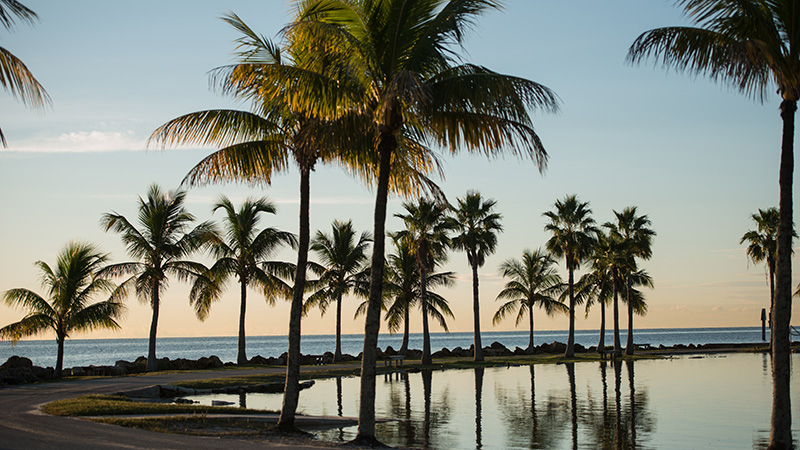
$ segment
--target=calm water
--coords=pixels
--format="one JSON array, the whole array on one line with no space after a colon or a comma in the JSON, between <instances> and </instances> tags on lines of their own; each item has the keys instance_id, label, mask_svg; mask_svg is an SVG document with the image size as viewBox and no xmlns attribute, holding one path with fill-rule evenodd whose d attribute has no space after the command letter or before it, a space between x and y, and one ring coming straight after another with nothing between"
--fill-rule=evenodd
<instances>
[{"instance_id":1,"label":"calm water","mask_svg":"<svg viewBox=\"0 0 800 450\"><path fill-rule=\"evenodd\" d=\"M392 420L377 425L377 438L388 445L437 449L594 449L604 448L673 449L709 448L718 449L765 448L768 439L771 402L771 379L768 356L760 354L732 354L726 355L606 363L587 363L439 371L379 376L377 382L376 416ZM301 392L299 411L312 415L357 416L359 380L351 377L320 380L311 388ZM207 404L213 399L230 401L252 408L280 410L281 394L250 394L246 396L213 395L192 398ZM315 432L320 440L345 441L355 437L356 426ZM800 382L793 376L792 385L793 416L800 417ZM800 362L799 355L793 355L793 362Z\"/></svg>"},{"instance_id":2,"label":"calm water","mask_svg":"<svg viewBox=\"0 0 800 450\"><path fill-rule=\"evenodd\" d=\"M65 367L96 365L112 365L118 360L131 361L147 353L148 339L68 339L65 344ZM656 345L723 343L750 343L761 342L761 329L749 328L642 329L635 331L635 342ZM157 343L157 357L196 359L216 354L224 362L236 360L237 337L224 337L192 338L158 338ZM55 366L56 345L54 340L29 340L19 342L15 347L6 341L0 342L0 364L13 355L26 356L39 366ZM260 355L266 357L278 357L287 350L288 342L286 336L252 336L247 339L247 356ZM496 332L482 332L482 343L487 346L496 340L512 350L518 346L524 348L528 345L528 331ZM432 333L431 339L433 351L443 348L452 349L459 346L468 349L474 340L471 332L454 333ZM309 335L302 338L301 351L305 354L321 354L334 349L334 335ZM357 356L363 348L363 335L342 335L343 352ZM535 344L550 343L554 341L567 342L567 331L541 331L535 333ZM594 330L577 330L576 342L587 347L597 344L599 331ZM390 345L397 350L401 345L402 335L381 334L378 345L383 349ZM410 336L410 348L422 349L422 336L418 332ZM606 334L606 343L613 342L613 336L610 332ZM624 345L627 336L623 330L621 337Z\"/></svg>"}]
</instances>

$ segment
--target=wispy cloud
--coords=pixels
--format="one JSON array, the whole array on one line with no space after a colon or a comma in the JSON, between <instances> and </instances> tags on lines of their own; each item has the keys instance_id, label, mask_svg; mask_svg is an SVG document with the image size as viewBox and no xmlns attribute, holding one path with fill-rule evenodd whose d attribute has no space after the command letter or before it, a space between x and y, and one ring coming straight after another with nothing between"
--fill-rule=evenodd
<instances>
[{"instance_id":1,"label":"wispy cloud","mask_svg":"<svg viewBox=\"0 0 800 450\"><path fill-rule=\"evenodd\" d=\"M81 153L127 151L143 151L145 147L145 140L136 136L133 131L78 131L63 133L56 137L25 141L17 143L11 142L8 150L13 151L35 153Z\"/></svg>"}]
</instances>

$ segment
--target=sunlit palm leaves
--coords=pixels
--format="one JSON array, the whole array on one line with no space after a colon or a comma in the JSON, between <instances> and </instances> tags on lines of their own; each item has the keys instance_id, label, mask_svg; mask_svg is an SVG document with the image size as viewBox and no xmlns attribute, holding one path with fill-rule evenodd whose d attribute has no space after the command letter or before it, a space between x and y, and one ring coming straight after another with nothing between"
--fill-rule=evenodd
<instances>
[{"instance_id":1,"label":"sunlit palm leaves","mask_svg":"<svg viewBox=\"0 0 800 450\"><path fill-rule=\"evenodd\" d=\"M102 328L119 329L117 321L125 310L120 293L101 271L109 259L109 255L101 253L92 244L70 243L58 254L55 268L40 260L36 264L41 273L42 286L46 289L46 295L42 296L24 288L11 289L3 293L3 300L7 305L20 307L28 312L22 320L0 328L0 338L9 339L14 343L21 339L52 330L56 335L58 349L55 376L60 378L62 374L64 346L64 341L73 332L89 331ZM108 300L92 303L92 298L104 293L110 296Z\"/></svg>"}]
</instances>

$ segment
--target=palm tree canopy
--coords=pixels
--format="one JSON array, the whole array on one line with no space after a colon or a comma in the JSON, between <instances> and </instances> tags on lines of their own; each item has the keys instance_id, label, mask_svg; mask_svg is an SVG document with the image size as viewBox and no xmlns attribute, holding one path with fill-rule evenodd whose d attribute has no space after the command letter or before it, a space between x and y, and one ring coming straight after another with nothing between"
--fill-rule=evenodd
<instances>
[{"instance_id":1,"label":"palm tree canopy","mask_svg":"<svg viewBox=\"0 0 800 450\"><path fill-rule=\"evenodd\" d=\"M38 81L24 63L7 49L0 47L0 85L16 99L33 108L40 108L51 104L51 100L44 88ZM15 26L17 19L31 24L38 20L37 14L16 0L0 0L0 25L9 30ZM5 147L7 143L2 130L0 130L0 142Z\"/></svg>"},{"instance_id":2,"label":"palm tree canopy","mask_svg":"<svg viewBox=\"0 0 800 450\"><path fill-rule=\"evenodd\" d=\"M543 309L549 317L557 312L568 312L568 308L558 299L558 295L563 289L563 282L555 267L556 263L548 254L540 250L533 251L525 250L520 260L510 259L503 262L500 268L503 277L510 279L495 299L507 301L498 309L493 318L493 324L496 324L510 315L516 313L516 326L522 321L525 313L530 311L537 306Z\"/></svg>"},{"instance_id":3,"label":"palm tree canopy","mask_svg":"<svg viewBox=\"0 0 800 450\"><path fill-rule=\"evenodd\" d=\"M364 274L369 270L368 265L369 257L368 250L369 244L372 240L369 232L363 232L359 237L354 229L351 221L343 222L335 219L331 227L331 236L319 230L311 242L310 249L318 255L322 272L319 280L312 284L321 285L320 289L310 295L304 306L305 315L312 307L319 307L323 315L330 303L353 291L364 297L368 291L368 277Z\"/></svg>"},{"instance_id":4,"label":"palm tree canopy","mask_svg":"<svg viewBox=\"0 0 800 450\"><path fill-rule=\"evenodd\" d=\"M555 211L548 211L542 214L550 221L545 225L544 229L552 233L552 237L545 244L547 250L553 255L559 258L564 258L568 269L577 269L582 261L589 256L594 244L597 231L594 220L591 216L592 212L588 203L579 201L575 195L568 195L562 200L555 200Z\"/></svg>"},{"instance_id":5,"label":"palm tree canopy","mask_svg":"<svg viewBox=\"0 0 800 450\"><path fill-rule=\"evenodd\" d=\"M637 206L625 207L622 212L613 211L616 219L616 223L608 222L603 225L605 228L609 229L612 234L616 235L630 247L627 250L632 257L637 257L646 260L650 259L652 255L652 241L657 233L650 228L651 222L647 215L637 216Z\"/></svg>"},{"instance_id":6,"label":"palm tree canopy","mask_svg":"<svg viewBox=\"0 0 800 450\"><path fill-rule=\"evenodd\" d=\"M800 97L800 11L795 0L752 0L734 1L712 0L677 0L697 27L668 27L651 30L639 36L629 49L627 60L632 63L638 63L649 58L661 61L664 65L692 73L705 75L712 79L735 87L743 93L762 101L777 86L778 92L784 100L797 101Z\"/></svg>"},{"instance_id":7,"label":"palm tree canopy","mask_svg":"<svg viewBox=\"0 0 800 450\"><path fill-rule=\"evenodd\" d=\"M235 275L240 283L259 288L269 303L274 303L275 296L286 297L287 284L281 278L290 278L295 266L289 263L267 260L285 245L296 246L297 240L293 234L273 227L258 229L262 214L274 214L276 210L275 205L266 198L247 198L240 206L238 210L227 197L221 196L212 209L215 212L222 209L225 215L223 222L224 233L220 233L215 229L207 236L209 250L216 260L208 272L196 278L190 293L190 303L194 306L197 317L201 320L205 320L209 314L211 305L220 299L226 282L230 277Z\"/></svg>"},{"instance_id":8,"label":"palm tree canopy","mask_svg":"<svg viewBox=\"0 0 800 450\"><path fill-rule=\"evenodd\" d=\"M380 134L393 136L396 143L413 141L428 153L426 141L454 152L463 149L492 156L505 149L518 157L531 158L544 170L547 155L528 114L529 109L557 110L559 102L554 93L544 86L522 78L499 74L481 66L461 62L454 49L463 45L466 34L477 18L488 10L501 8L501 2L493 0L402 0L375 2L348 0L297 0L297 21L284 30L290 39L325 48L325 58L338 62L328 64L328 71L336 71L336 78L347 77L344 85L350 102L356 104L369 116ZM394 157L392 164L400 160Z\"/></svg>"},{"instance_id":9,"label":"palm tree canopy","mask_svg":"<svg viewBox=\"0 0 800 450\"><path fill-rule=\"evenodd\" d=\"M497 234L504 229L500 223L502 215L493 211L497 201L490 199L485 199L476 191L469 191L465 197L457 199L457 206L451 219L452 227L457 234L451 239L452 247L466 252L470 265L480 267L484 265L486 256L495 252L497 244Z\"/></svg>"},{"instance_id":10,"label":"palm tree canopy","mask_svg":"<svg viewBox=\"0 0 800 450\"><path fill-rule=\"evenodd\" d=\"M184 204L186 195L186 191L162 191L160 187L154 184L149 188L146 199L139 197L138 228L122 215L115 213L104 214L101 219L101 224L107 231L111 230L120 234L130 256L137 261L126 263L119 263L106 267L103 271L113 275L133 275L123 286L134 284L138 298L144 302L152 301L154 285L159 287L159 293L168 287L168 275L172 275L181 281L187 281L208 270L202 264L181 259L207 244L214 229L210 222L204 222L191 229L191 225L195 218L185 208Z\"/></svg>"},{"instance_id":11,"label":"palm tree canopy","mask_svg":"<svg viewBox=\"0 0 800 450\"><path fill-rule=\"evenodd\" d=\"M396 233L398 239L407 239L411 250L414 254L420 269L431 271L436 263L446 261L446 253L450 245L450 240L448 235L451 230L452 225L446 218L444 207L427 198L421 198L418 203L406 202L402 204L407 214L395 214L395 217L401 218L405 224L406 228Z\"/></svg>"},{"instance_id":12,"label":"palm tree canopy","mask_svg":"<svg viewBox=\"0 0 800 450\"><path fill-rule=\"evenodd\" d=\"M747 242L748 246L746 252L749 260L756 264L767 261L768 266L774 270L774 265L777 260L777 237L779 221L779 212L778 208L772 207L765 210L759 208L758 212L751 215L752 220L756 223L756 230L750 230L744 234L740 240L740 244Z\"/></svg>"},{"instance_id":13,"label":"palm tree canopy","mask_svg":"<svg viewBox=\"0 0 800 450\"><path fill-rule=\"evenodd\" d=\"M9 339L15 344L20 338L29 337L50 330L54 331L59 338L66 338L74 331L89 331L100 328L119 329L119 325L116 319L120 318L126 309L114 284L104 277L100 272L109 259L109 255L100 253L94 245L82 243L71 242L57 256L56 266L52 268L45 262L38 260L35 264L41 273L41 283L47 292L44 297L24 288L11 289L3 293L3 300L7 305L21 307L29 312L21 321L6 326L0 329L0 338ZM92 303L92 298L104 292L109 295L108 300Z\"/></svg>"}]
</instances>

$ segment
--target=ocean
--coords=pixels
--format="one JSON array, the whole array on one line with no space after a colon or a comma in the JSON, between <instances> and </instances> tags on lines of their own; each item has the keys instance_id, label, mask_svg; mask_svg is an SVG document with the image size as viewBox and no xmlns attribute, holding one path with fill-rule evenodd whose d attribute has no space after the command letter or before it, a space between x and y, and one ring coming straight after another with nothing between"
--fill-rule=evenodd
<instances>
[{"instance_id":1,"label":"ocean","mask_svg":"<svg viewBox=\"0 0 800 450\"><path fill-rule=\"evenodd\" d=\"M148 338L127 339L68 339L65 343L64 367L96 365L114 365L117 360L133 361L139 356L147 356ZM640 344L647 343L654 346L662 345L724 343L761 343L761 327L733 328L635 329L635 343ZM237 337L233 336L213 337L157 338L157 357L196 359L216 355L224 362L236 361ZM0 342L0 365L13 355L28 357L35 365L46 367L55 365L57 348L54 340L24 340L13 346L7 341ZM288 344L287 336L248 336L247 341L247 356L278 357L286 351ZM512 350L516 347L527 347L528 331L486 331L481 334L483 347L498 342ZM452 349L456 347L469 348L473 341L473 332L431 333L431 349L435 351L445 348ZM307 335L302 337L301 353L318 355L334 350L335 335ZM342 349L345 354L358 355L363 349L363 334L342 335ZM567 330L536 331L534 337L536 345L557 341L567 342ZM575 342L587 347L597 345L600 330L576 330ZM384 349L388 346L399 349L403 334L381 334L379 338L379 348ZM410 348L422 349L422 333L413 333L410 337ZM613 344L613 333L607 331L605 341L607 345ZM626 332L621 329L621 339L624 347L626 340Z\"/></svg>"}]
</instances>

